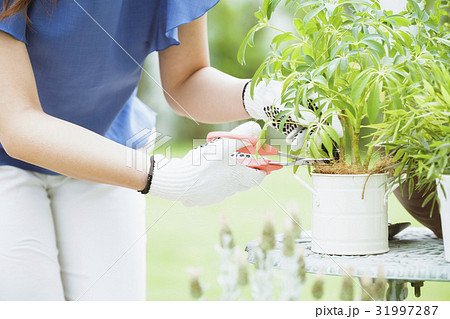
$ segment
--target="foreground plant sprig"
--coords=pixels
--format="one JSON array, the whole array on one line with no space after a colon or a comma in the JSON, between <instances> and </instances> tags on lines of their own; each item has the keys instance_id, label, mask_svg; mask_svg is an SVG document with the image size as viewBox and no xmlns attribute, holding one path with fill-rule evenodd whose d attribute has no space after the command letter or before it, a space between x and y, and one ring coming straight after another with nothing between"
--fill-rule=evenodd
<instances>
[{"instance_id":1,"label":"foreground plant sprig","mask_svg":"<svg viewBox=\"0 0 450 319\"><path fill-rule=\"evenodd\" d=\"M219 273L217 281L222 290L221 300L242 300L241 291L250 288L253 300L300 300L306 278L305 247L296 243L297 231L294 226L295 222L290 218L286 218L284 222L284 237L282 242L276 242L275 229L271 215L267 216L263 229L263 235L258 240L258 245L252 247L252 251L255 255L255 266L253 271L249 271L246 258L242 255L242 250L234 242L232 233L225 218L221 218L220 244L216 245L216 249L220 257ZM386 283L382 268L379 268L379 278L373 283L371 278L361 279L363 290L362 300L381 300L386 288ZM188 271L190 276L190 292L193 299L198 300L205 300L205 292L207 287L200 280L200 269L191 267ZM342 300L354 300L354 295L352 279L352 270L345 270L349 276L344 277L342 288L338 297ZM325 291L323 270L314 277L311 293L315 299L322 299ZM261 247L266 247L265 252Z\"/></svg>"}]
</instances>

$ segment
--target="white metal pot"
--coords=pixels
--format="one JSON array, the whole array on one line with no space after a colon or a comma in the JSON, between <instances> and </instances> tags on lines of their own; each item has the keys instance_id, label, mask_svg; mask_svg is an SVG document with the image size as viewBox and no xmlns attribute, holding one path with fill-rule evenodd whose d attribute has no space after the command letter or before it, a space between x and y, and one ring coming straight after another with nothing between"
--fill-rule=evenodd
<instances>
[{"instance_id":1,"label":"white metal pot","mask_svg":"<svg viewBox=\"0 0 450 319\"><path fill-rule=\"evenodd\" d=\"M445 254L445 260L450 263L450 175L442 175L440 181L438 178L437 183L438 183L437 188L439 199L441 220L442 222L443 237ZM446 198L442 190L441 185L442 185L445 190Z\"/></svg>"},{"instance_id":2,"label":"white metal pot","mask_svg":"<svg viewBox=\"0 0 450 319\"><path fill-rule=\"evenodd\" d=\"M389 251L388 240L387 197L394 189L386 190L387 174L378 174L370 175L366 174L354 175L319 174L312 173L312 180L313 186L312 188L298 176L294 175L297 180L313 193L312 224L312 241L311 250L318 253L345 255L360 255L384 253Z\"/></svg>"}]
</instances>

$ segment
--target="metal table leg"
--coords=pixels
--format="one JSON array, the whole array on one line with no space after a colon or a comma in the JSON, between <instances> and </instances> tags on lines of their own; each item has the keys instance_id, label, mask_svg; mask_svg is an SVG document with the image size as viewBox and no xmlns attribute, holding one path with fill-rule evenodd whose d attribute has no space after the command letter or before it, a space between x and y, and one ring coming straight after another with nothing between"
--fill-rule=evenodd
<instances>
[{"instance_id":1,"label":"metal table leg","mask_svg":"<svg viewBox=\"0 0 450 319\"><path fill-rule=\"evenodd\" d=\"M407 284L409 282L402 280L388 280L388 288L386 294L386 301L402 301L406 299L408 295Z\"/></svg>"}]
</instances>

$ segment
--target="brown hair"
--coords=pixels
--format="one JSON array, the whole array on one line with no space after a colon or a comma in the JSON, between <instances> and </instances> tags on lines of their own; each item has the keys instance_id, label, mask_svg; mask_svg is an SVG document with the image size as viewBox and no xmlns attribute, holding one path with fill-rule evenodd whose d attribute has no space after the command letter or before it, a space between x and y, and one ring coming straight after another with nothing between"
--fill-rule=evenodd
<instances>
[{"instance_id":1,"label":"brown hair","mask_svg":"<svg viewBox=\"0 0 450 319\"><path fill-rule=\"evenodd\" d=\"M0 21L15 14L22 12L24 13L28 24L29 22L30 24L30 20L27 14L27 9L29 5L34 1L32 0L2 0L3 4L3 11L0 12ZM50 5L55 5L58 0L50 0Z\"/></svg>"}]
</instances>

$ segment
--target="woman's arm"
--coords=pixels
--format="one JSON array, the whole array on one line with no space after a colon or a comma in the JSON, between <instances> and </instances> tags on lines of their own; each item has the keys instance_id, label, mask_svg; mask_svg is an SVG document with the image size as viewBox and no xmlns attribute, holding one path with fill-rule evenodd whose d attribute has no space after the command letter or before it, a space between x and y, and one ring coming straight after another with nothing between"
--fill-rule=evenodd
<instances>
[{"instance_id":1,"label":"woman's arm","mask_svg":"<svg viewBox=\"0 0 450 319\"><path fill-rule=\"evenodd\" d=\"M207 123L219 123L240 120L250 118L242 105L242 91L247 80L237 79L210 67L209 54L206 25L206 15L190 23L179 27L179 39L181 43L179 46L173 46L159 53L160 67L162 84L165 91L166 98L171 107L179 114L188 117L192 117L196 120Z\"/></svg>"},{"instance_id":2,"label":"woman's arm","mask_svg":"<svg viewBox=\"0 0 450 319\"><path fill-rule=\"evenodd\" d=\"M25 44L0 31L0 140L5 150L11 157L58 172L65 175L90 181L120 186L138 190L142 190L146 186L147 172L137 170L136 168L127 166L127 153L129 149L81 127L45 114L42 109L39 100L33 72Z\"/></svg>"}]
</instances>

